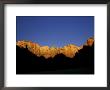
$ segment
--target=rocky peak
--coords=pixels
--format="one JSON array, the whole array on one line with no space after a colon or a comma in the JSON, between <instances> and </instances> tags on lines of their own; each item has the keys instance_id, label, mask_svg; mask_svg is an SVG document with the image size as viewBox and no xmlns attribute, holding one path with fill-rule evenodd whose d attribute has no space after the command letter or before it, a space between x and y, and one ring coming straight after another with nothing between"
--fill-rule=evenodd
<instances>
[{"instance_id":1,"label":"rocky peak","mask_svg":"<svg viewBox=\"0 0 110 90\"><path fill-rule=\"evenodd\" d=\"M90 39L89 37L84 45L87 46L92 46L94 43L94 38L92 36Z\"/></svg>"}]
</instances>

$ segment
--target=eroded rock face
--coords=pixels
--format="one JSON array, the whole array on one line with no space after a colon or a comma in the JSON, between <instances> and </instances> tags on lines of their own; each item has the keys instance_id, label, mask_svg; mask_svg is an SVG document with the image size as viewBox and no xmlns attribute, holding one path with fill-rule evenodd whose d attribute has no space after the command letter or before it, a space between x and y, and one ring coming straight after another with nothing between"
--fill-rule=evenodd
<instances>
[{"instance_id":1,"label":"eroded rock face","mask_svg":"<svg viewBox=\"0 0 110 90\"><path fill-rule=\"evenodd\" d=\"M68 44L70 45L65 46L62 48L61 49L61 53L68 57L72 58L73 57L74 57L76 52L78 52L79 48L79 47L72 44Z\"/></svg>"},{"instance_id":2,"label":"eroded rock face","mask_svg":"<svg viewBox=\"0 0 110 90\"><path fill-rule=\"evenodd\" d=\"M22 48L26 48L27 42L23 41L19 41L15 44L18 46Z\"/></svg>"},{"instance_id":3,"label":"eroded rock face","mask_svg":"<svg viewBox=\"0 0 110 90\"><path fill-rule=\"evenodd\" d=\"M19 41L15 44L18 46L22 48L26 48L30 51L38 56L40 55L40 45L36 43L33 43L29 41Z\"/></svg>"},{"instance_id":4,"label":"eroded rock face","mask_svg":"<svg viewBox=\"0 0 110 90\"><path fill-rule=\"evenodd\" d=\"M88 39L84 45L88 46L92 46L94 42L94 37L93 39L92 37Z\"/></svg>"},{"instance_id":5,"label":"eroded rock face","mask_svg":"<svg viewBox=\"0 0 110 90\"><path fill-rule=\"evenodd\" d=\"M15 44L18 46L22 48L26 48L31 52L36 55L40 57L40 56L44 56L47 60L47 58L51 58L55 57L55 55L59 54L63 54L67 57L73 58L78 51L83 48L83 46L82 44L80 47L73 44L70 44L65 46L61 48L52 47L44 46L40 46L39 44L28 41L19 41ZM93 38L89 38L86 42L87 43L83 45L85 45L90 46L92 46L94 42L94 39Z\"/></svg>"},{"instance_id":6,"label":"eroded rock face","mask_svg":"<svg viewBox=\"0 0 110 90\"><path fill-rule=\"evenodd\" d=\"M94 42L94 39L93 38L89 38L87 41L87 44L88 46L92 46Z\"/></svg>"},{"instance_id":7,"label":"eroded rock face","mask_svg":"<svg viewBox=\"0 0 110 90\"><path fill-rule=\"evenodd\" d=\"M40 55L46 57L44 58L49 58L50 56L50 51L48 46L42 46L44 47L40 47Z\"/></svg>"},{"instance_id":8,"label":"eroded rock face","mask_svg":"<svg viewBox=\"0 0 110 90\"><path fill-rule=\"evenodd\" d=\"M58 48L52 47L48 50L50 50L50 55L53 59L54 57L54 56L58 54Z\"/></svg>"}]
</instances>

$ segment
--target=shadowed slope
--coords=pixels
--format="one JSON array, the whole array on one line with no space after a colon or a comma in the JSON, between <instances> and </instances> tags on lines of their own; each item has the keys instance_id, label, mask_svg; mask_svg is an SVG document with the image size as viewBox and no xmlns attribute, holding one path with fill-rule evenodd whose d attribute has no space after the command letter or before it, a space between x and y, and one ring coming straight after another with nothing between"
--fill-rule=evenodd
<instances>
[{"instance_id":1,"label":"shadowed slope","mask_svg":"<svg viewBox=\"0 0 110 90\"><path fill-rule=\"evenodd\" d=\"M90 46L84 45L83 48L78 51L73 58L70 58L61 53L56 55L52 59L52 57L46 59L45 57L41 56L37 56L30 51L29 52L28 48L23 48L16 46L17 51L16 54L16 73L19 74L93 74L94 72L94 44L93 44Z\"/></svg>"}]
</instances>

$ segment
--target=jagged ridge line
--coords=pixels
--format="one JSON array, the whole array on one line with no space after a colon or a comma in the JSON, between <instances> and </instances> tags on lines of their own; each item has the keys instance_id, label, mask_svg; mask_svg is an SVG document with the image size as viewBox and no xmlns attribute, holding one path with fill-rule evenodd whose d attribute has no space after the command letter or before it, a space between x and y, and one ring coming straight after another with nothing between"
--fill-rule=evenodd
<instances>
[{"instance_id":1,"label":"jagged ridge line","mask_svg":"<svg viewBox=\"0 0 110 90\"><path fill-rule=\"evenodd\" d=\"M63 54L68 57L73 58L78 51L84 47L82 46L79 47L73 44L70 44L65 46L61 48L52 47L54 48L46 46L40 46L39 44L27 41L18 41L17 44L17 46L24 48L26 48L34 54L40 57L40 56L44 56L46 58L52 57L52 58L59 54ZM90 46L93 44L94 40L93 38L89 38L85 44L83 45L89 45ZM91 43L92 41L92 44Z\"/></svg>"}]
</instances>

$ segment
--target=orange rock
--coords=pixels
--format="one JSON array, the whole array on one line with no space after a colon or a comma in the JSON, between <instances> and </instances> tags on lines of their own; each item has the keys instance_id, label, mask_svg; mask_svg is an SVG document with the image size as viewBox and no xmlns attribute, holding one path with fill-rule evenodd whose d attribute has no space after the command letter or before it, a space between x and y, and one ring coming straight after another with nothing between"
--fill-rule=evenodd
<instances>
[{"instance_id":1,"label":"orange rock","mask_svg":"<svg viewBox=\"0 0 110 90\"><path fill-rule=\"evenodd\" d=\"M68 45L63 47L62 53L66 56L71 58L74 57L76 52L78 52L79 48L79 47L72 44L70 44Z\"/></svg>"},{"instance_id":2,"label":"orange rock","mask_svg":"<svg viewBox=\"0 0 110 90\"><path fill-rule=\"evenodd\" d=\"M59 54L63 54L68 57L73 58L78 51L83 48L84 45L88 46L92 46L94 42L94 39L93 38L89 38L85 44L80 46L80 47L73 44L70 44L65 46L61 48L51 47L50 48L47 46L40 46L39 44L31 42L32 41L19 41L15 44L18 46L22 48L26 48L34 54L40 57L40 56L44 56L46 58L50 58L51 56L51 58L55 57L55 55Z\"/></svg>"},{"instance_id":3,"label":"orange rock","mask_svg":"<svg viewBox=\"0 0 110 90\"><path fill-rule=\"evenodd\" d=\"M94 39L93 38L89 38L87 41L87 44L88 46L92 46L94 42Z\"/></svg>"}]
</instances>

